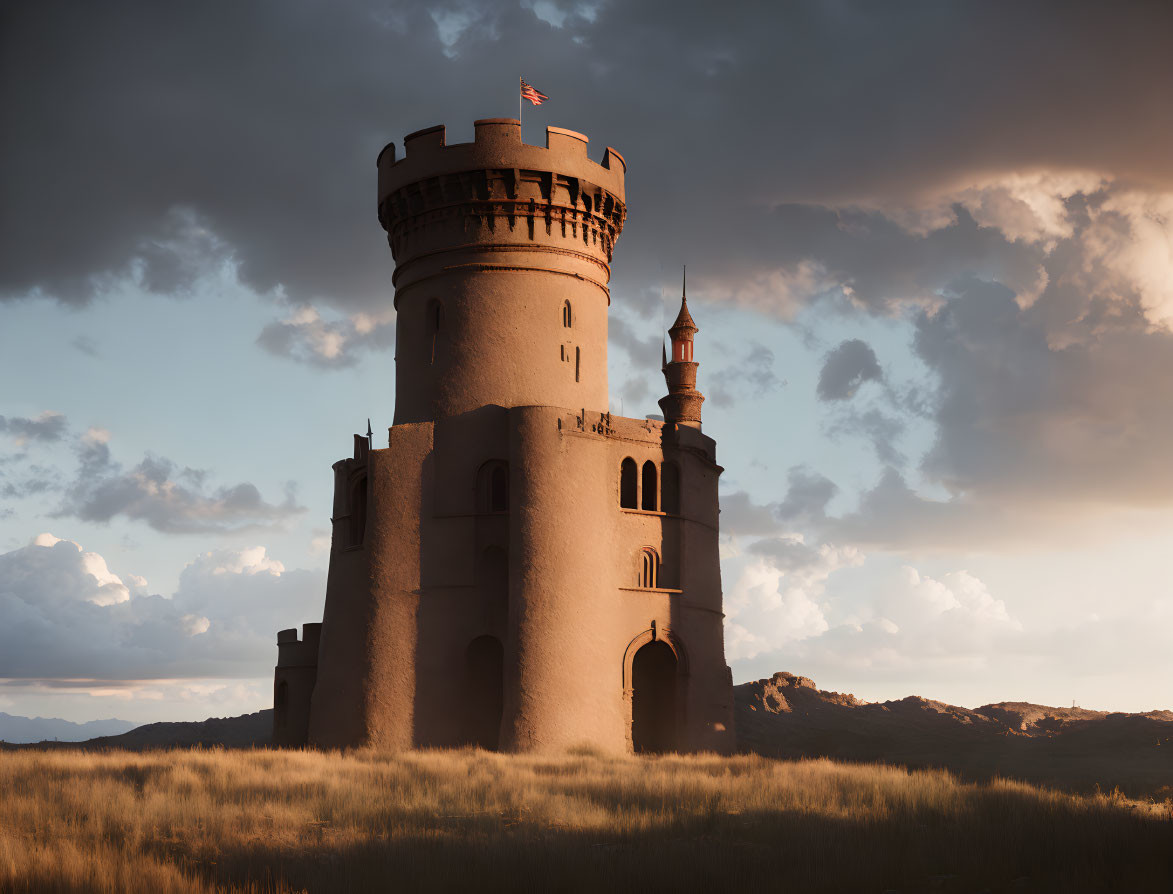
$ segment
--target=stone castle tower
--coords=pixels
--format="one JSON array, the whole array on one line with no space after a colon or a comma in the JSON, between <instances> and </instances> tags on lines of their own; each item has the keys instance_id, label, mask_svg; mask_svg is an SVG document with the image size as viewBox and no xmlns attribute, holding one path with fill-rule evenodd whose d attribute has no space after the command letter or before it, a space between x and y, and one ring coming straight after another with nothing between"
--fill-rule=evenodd
<instances>
[{"instance_id":1,"label":"stone castle tower","mask_svg":"<svg viewBox=\"0 0 1173 894\"><path fill-rule=\"evenodd\" d=\"M598 164L588 158L585 135L548 127L545 147L523 144L517 119L475 121L475 142L447 145L443 125L406 136L402 159L389 144L378 157L378 215L395 259L396 388L394 420L386 448L356 434L353 457L336 462L332 546L323 622L278 633L273 741L287 745L411 747L469 745L532 752L586 744L609 750L729 752L733 747L731 674L724 660L715 442L703 434L692 339L697 330L684 301L673 328L663 420L614 417L608 410L607 349L610 261L625 219L625 160L609 147Z\"/></svg>"}]
</instances>

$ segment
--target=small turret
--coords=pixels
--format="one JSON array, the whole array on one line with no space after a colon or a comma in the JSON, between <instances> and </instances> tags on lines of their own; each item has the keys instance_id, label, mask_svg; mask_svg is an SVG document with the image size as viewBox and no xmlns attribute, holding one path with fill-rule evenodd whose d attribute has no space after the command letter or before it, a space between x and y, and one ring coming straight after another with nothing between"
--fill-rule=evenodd
<instances>
[{"instance_id":1,"label":"small turret","mask_svg":"<svg viewBox=\"0 0 1173 894\"><path fill-rule=\"evenodd\" d=\"M664 363L664 373L669 393L658 401L666 422L689 426L697 429L701 429L701 406L705 398L696 389L696 373L698 365L693 359L694 334L699 330L692 318L687 305L685 273L680 311L669 332L672 342L672 360Z\"/></svg>"}]
</instances>

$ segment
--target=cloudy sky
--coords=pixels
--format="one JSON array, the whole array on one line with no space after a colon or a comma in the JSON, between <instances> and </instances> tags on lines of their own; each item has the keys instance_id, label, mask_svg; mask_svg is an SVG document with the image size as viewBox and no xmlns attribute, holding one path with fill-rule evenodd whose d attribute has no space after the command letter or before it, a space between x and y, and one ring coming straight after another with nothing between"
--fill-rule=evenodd
<instances>
[{"instance_id":1,"label":"cloudy sky","mask_svg":"<svg viewBox=\"0 0 1173 894\"><path fill-rule=\"evenodd\" d=\"M786 669L871 700L917 694L967 705L1009 699L1125 710L1173 707L1173 60L1173 10L1164 3L822 2L715 5L689 2L58 3L36 0L0 10L0 711L71 718L192 719L256 710L269 702L276 628L320 618L327 558L332 462L349 454L352 432L387 429L394 409L392 261L375 215L375 154L410 131L444 122L452 142L471 138L473 119L516 114L519 74L552 98L525 116L524 139L540 144L547 123L588 133L595 159L611 144L627 158L629 219L615 256L611 314L611 409L633 417L656 411L661 330L674 314L681 265L687 263L707 432L719 440L728 656L738 682Z\"/></svg>"}]
</instances>

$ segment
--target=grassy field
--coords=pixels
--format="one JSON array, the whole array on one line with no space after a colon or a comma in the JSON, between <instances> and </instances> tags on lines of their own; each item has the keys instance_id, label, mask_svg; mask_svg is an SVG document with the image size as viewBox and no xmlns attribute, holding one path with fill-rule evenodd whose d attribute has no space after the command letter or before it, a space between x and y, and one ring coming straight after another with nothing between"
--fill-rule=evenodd
<instances>
[{"instance_id":1,"label":"grassy field","mask_svg":"<svg viewBox=\"0 0 1173 894\"><path fill-rule=\"evenodd\" d=\"M943 772L838 764L823 760L783 762L756 757L614 757L585 753L548 758L457 751L402 754L199 750L160 752L23 751L0 754L0 890L83 892L324 891L840 891L1161 891L1173 891L1173 805L1106 796L1078 797L1011 782L968 785Z\"/></svg>"}]
</instances>

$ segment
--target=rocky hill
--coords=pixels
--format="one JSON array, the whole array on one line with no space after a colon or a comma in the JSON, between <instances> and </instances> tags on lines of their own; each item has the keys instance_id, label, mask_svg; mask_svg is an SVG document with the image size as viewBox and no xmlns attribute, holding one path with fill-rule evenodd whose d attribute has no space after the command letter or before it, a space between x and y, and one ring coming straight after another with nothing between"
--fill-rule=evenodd
<instances>
[{"instance_id":1,"label":"rocky hill","mask_svg":"<svg viewBox=\"0 0 1173 894\"><path fill-rule=\"evenodd\" d=\"M868 703L848 694L819 690L811 679L780 671L770 678L735 686L734 695L738 741L740 749L783 758L824 756L840 760L894 763L912 767L941 766L974 780L1005 776L1078 791L1119 790L1134 796L1173 797L1173 711L1130 714L1009 702L986 705L970 710L914 696L895 701Z\"/></svg>"}]
</instances>

